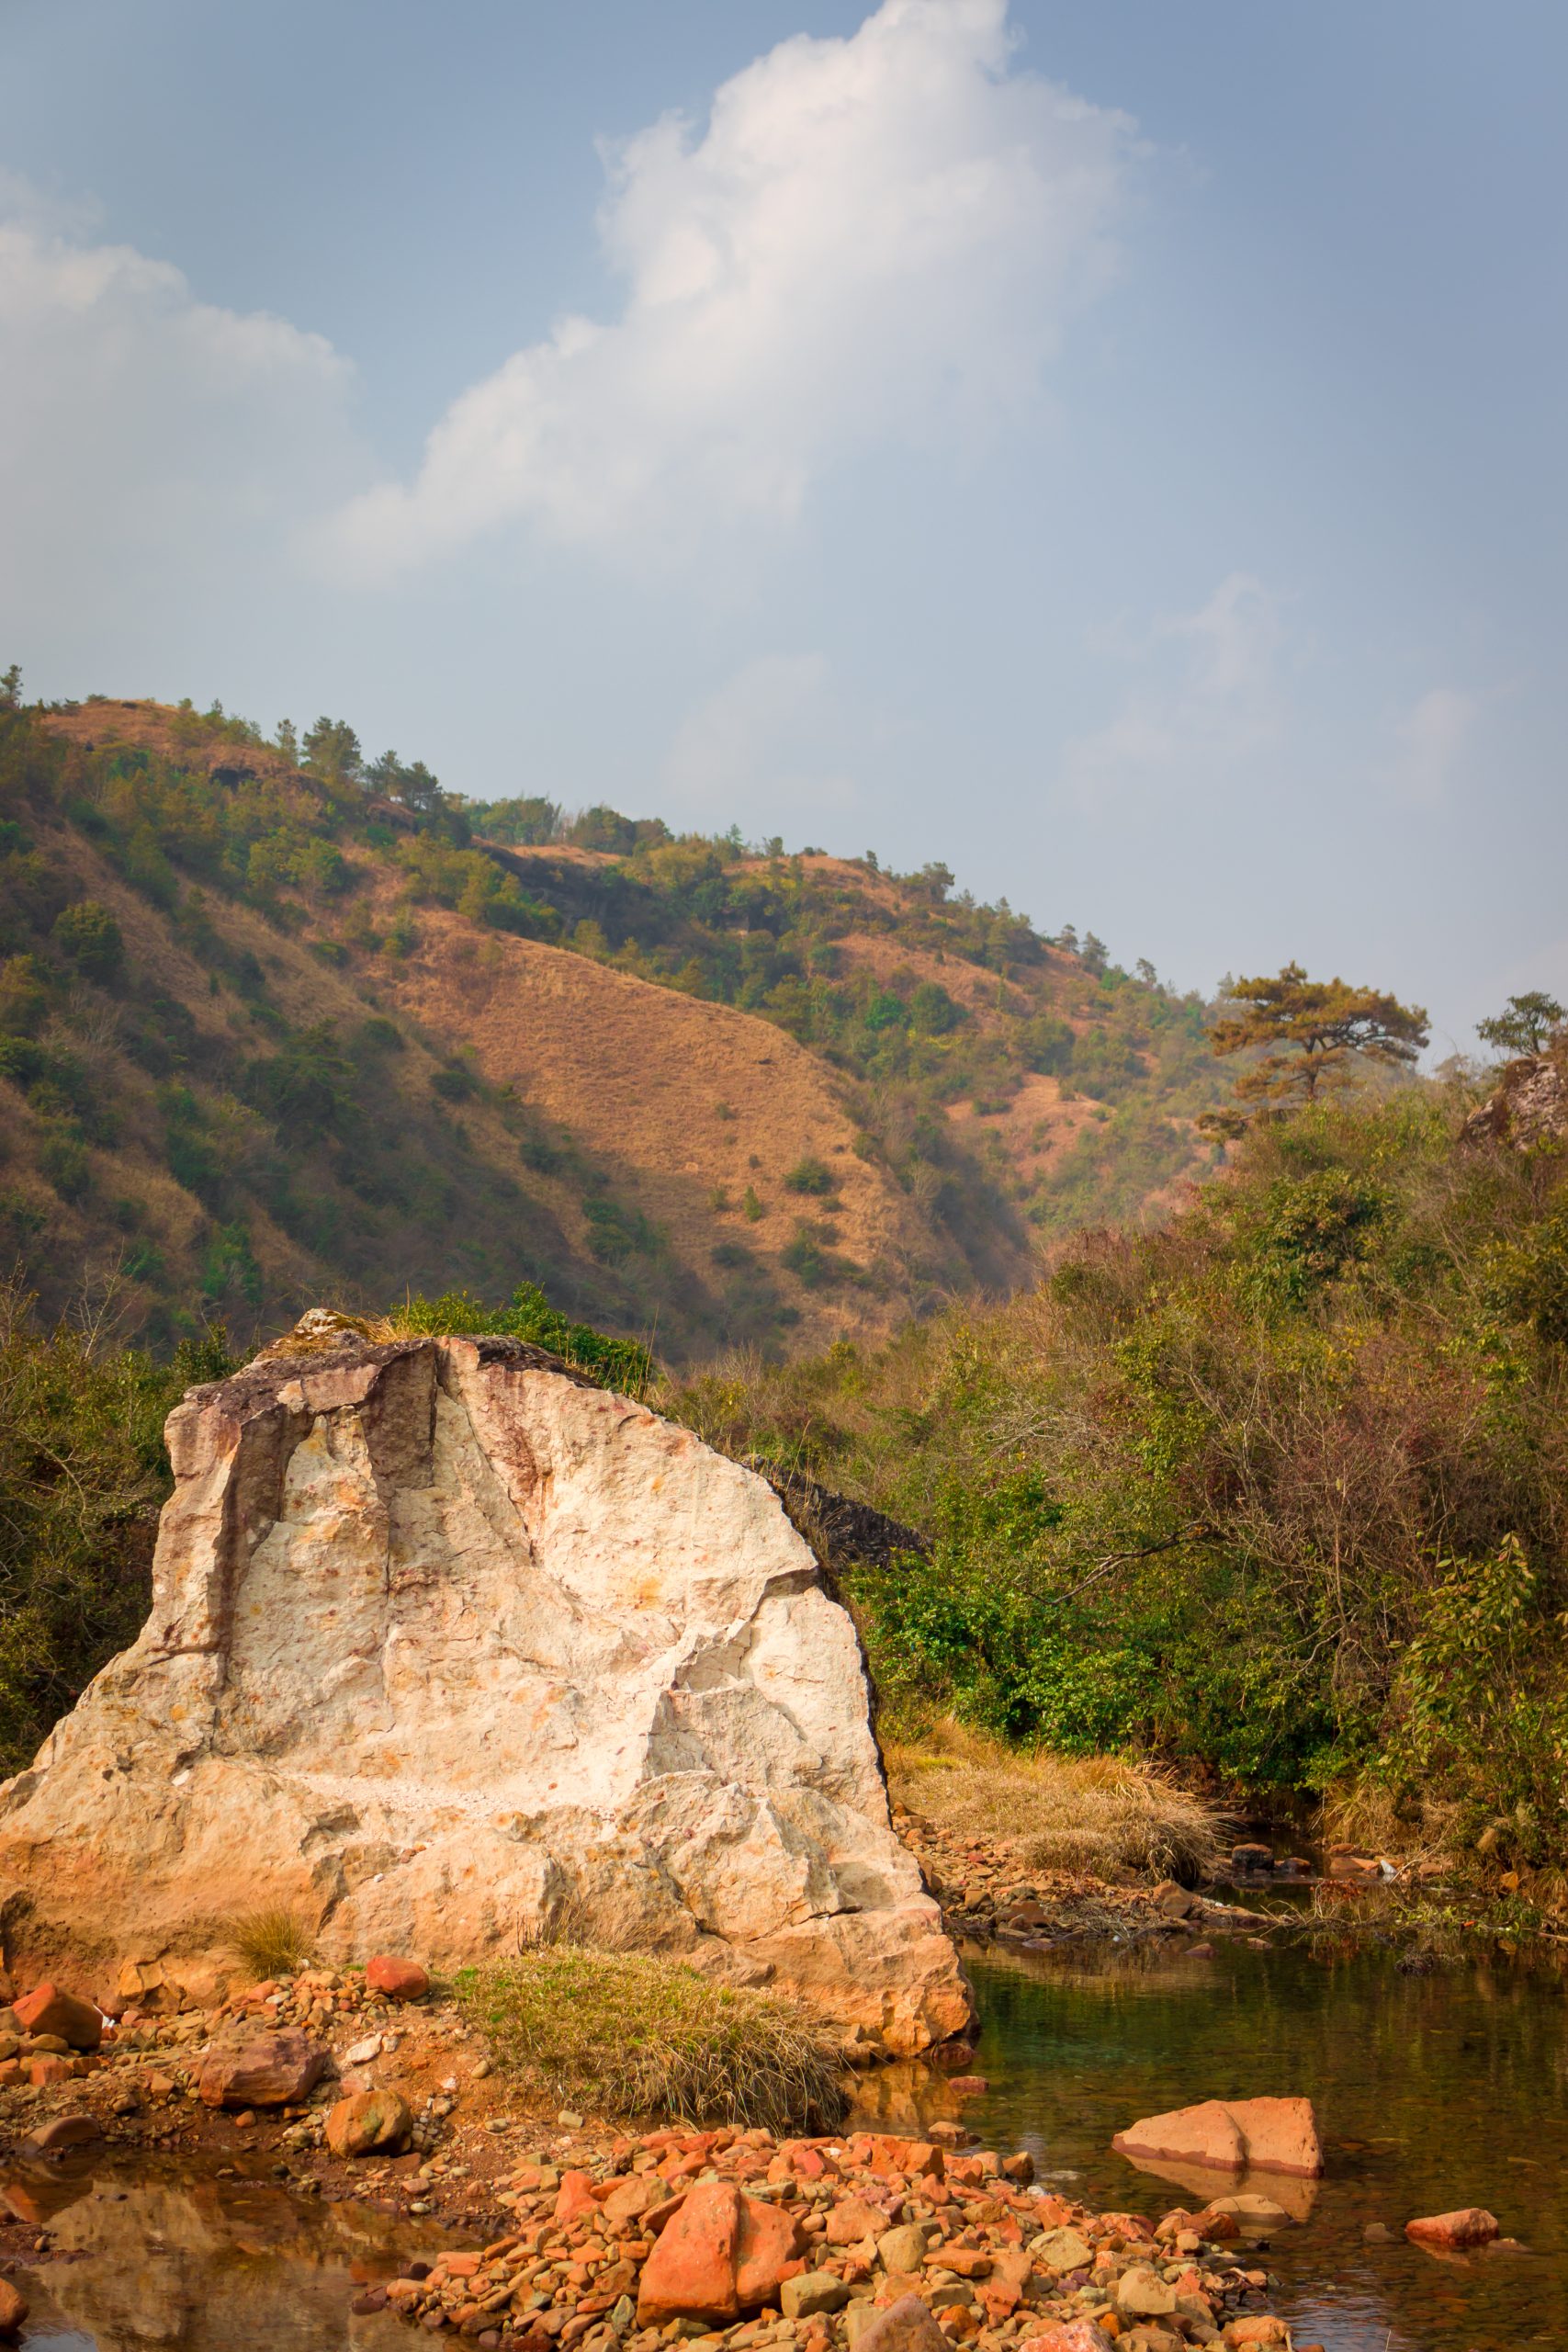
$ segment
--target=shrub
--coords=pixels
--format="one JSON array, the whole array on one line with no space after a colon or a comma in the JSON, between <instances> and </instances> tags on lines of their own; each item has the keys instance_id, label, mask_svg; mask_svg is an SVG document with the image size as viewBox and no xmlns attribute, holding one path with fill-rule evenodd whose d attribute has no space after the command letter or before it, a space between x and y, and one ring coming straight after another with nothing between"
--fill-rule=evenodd
<instances>
[{"instance_id":1,"label":"shrub","mask_svg":"<svg viewBox=\"0 0 1568 2352\"><path fill-rule=\"evenodd\" d=\"M808 1155L801 1159L786 1172L783 1179L784 1188L795 1193L817 1196L826 1196L835 1192L836 1184L832 1171L820 1158Z\"/></svg>"},{"instance_id":2,"label":"shrub","mask_svg":"<svg viewBox=\"0 0 1568 2352\"><path fill-rule=\"evenodd\" d=\"M133 1640L146 1614L157 1512L170 1485L162 1442L163 1419L188 1385L233 1369L220 1333L184 1346L161 1367L139 1351L101 1353L69 1325L43 1331L34 1318L29 1299L14 1284L0 1284L0 1769L12 1773L28 1763L47 1732L108 1658Z\"/></svg>"},{"instance_id":3,"label":"shrub","mask_svg":"<svg viewBox=\"0 0 1568 2352\"><path fill-rule=\"evenodd\" d=\"M765 2130L777 2136L837 2130L848 2109L836 2040L823 2019L773 1996L723 1985L688 1967L650 1955L549 1945L502 1965L461 1972L455 1984L467 2019L484 2032L502 2064L557 2099L576 2098L616 2113Z\"/></svg>"},{"instance_id":4,"label":"shrub","mask_svg":"<svg viewBox=\"0 0 1568 2352\"><path fill-rule=\"evenodd\" d=\"M119 926L110 910L96 900L84 899L63 909L54 922L53 936L62 951L88 978L106 985L116 978L123 962L123 940Z\"/></svg>"},{"instance_id":5,"label":"shrub","mask_svg":"<svg viewBox=\"0 0 1568 2352\"><path fill-rule=\"evenodd\" d=\"M270 1906L232 1917L224 1924L224 1940L257 1981L294 1974L310 1964L317 1953L313 1934L299 1914L285 1906Z\"/></svg>"},{"instance_id":6,"label":"shrub","mask_svg":"<svg viewBox=\"0 0 1568 2352\"><path fill-rule=\"evenodd\" d=\"M468 1291L450 1292L434 1299L413 1296L385 1323L389 1334L499 1334L521 1339L558 1355L601 1385L634 1397L641 1396L651 1381L653 1363L650 1351L639 1342L611 1337L586 1324L573 1322L550 1306L537 1284L519 1283L508 1306L490 1307Z\"/></svg>"},{"instance_id":7,"label":"shrub","mask_svg":"<svg viewBox=\"0 0 1568 2352\"><path fill-rule=\"evenodd\" d=\"M1145 1760L1113 1755L1072 1759L1037 1748L1021 1752L949 1720L927 1724L920 1738L886 1747L890 1789L911 1811L964 1837L1007 1841L1027 1867L1088 1871L1105 1877L1130 1868L1156 1878L1175 1876L1191 1883L1213 1871L1221 1859L1224 1817L1210 1801L1179 1786L1168 1773Z\"/></svg>"}]
</instances>

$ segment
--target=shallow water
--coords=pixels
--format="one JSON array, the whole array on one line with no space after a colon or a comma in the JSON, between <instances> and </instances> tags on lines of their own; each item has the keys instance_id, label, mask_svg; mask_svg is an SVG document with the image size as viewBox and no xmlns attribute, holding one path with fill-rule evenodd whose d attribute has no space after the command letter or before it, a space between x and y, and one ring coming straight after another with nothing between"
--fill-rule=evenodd
<instances>
[{"instance_id":1,"label":"shallow water","mask_svg":"<svg viewBox=\"0 0 1568 2352\"><path fill-rule=\"evenodd\" d=\"M985 2024L976 2066L992 2088L961 2105L940 2077L904 2067L862 2078L865 2120L958 2113L992 2145L1030 2147L1043 2178L1096 2208L1156 2213L1237 2185L1234 2176L1156 2177L1111 2153L1112 2133L1142 2115L1206 2098L1303 2091L1315 2099L1329 2172L1318 2185L1258 2175L1247 2184L1302 2210L1304 2220L1257 2256L1285 2282L1277 2301L1303 2341L1337 2352L1490 2352L1568 2343L1568 2012L1560 1978L1505 1964L1404 1976L1390 1953L1285 1945L1260 1951L1223 1944L1208 1962L1145 1946L973 1959ZM17 2267L34 2308L25 2340L32 2352L409 2352L410 2333L387 2314L351 2315L356 2288L424 2248L472 2241L353 2203L330 2205L186 2162L86 2152L59 2165L0 2165L0 2192L51 2236L50 2251ZM1404 2244L1369 2247L1363 2226L1472 2203L1487 2205L1530 2250L1442 2261Z\"/></svg>"},{"instance_id":2,"label":"shallow water","mask_svg":"<svg viewBox=\"0 0 1568 2352\"><path fill-rule=\"evenodd\" d=\"M427 2246L469 2242L352 2203L329 2205L290 2194L267 2180L218 2179L209 2168L171 2160L77 2154L62 2163L0 2165L0 2188L16 2210L49 2231L51 2250L14 2268L32 2308L22 2341L32 2352L409 2352L410 2331L384 2313L355 2317L348 2309L362 2282L394 2274L404 2258Z\"/></svg>"},{"instance_id":3,"label":"shallow water","mask_svg":"<svg viewBox=\"0 0 1568 2352\"><path fill-rule=\"evenodd\" d=\"M1154 1949L1066 1950L972 1962L985 2024L975 2069L991 2080L987 2096L964 2102L963 2118L991 2144L1029 2146L1043 2177L1094 2207L1154 2214L1235 2185L1235 2176L1156 2177L1111 2152L1111 2135L1139 2117L1208 2098L1304 2093L1314 2098L1326 2144L1327 2176L1314 2186L1259 2174L1245 2184L1288 2204L1294 2189L1308 2217L1254 2259L1285 2281L1275 2305L1291 2320L1298 2339L1347 2352L1499 2352L1504 2346L1568 2346L1568 2011L1560 1977L1506 1963L1404 1975L1390 1953L1301 1943L1259 1951L1223 1943L1206 1962ZM1530 2250L1441 2260L1403 2243L1381 2248L1363 2242L1364 2224L1380 2220L1398 2234L1410 2217L1472 2204L1486 2206Z\"/></svg>"}]
</instances>

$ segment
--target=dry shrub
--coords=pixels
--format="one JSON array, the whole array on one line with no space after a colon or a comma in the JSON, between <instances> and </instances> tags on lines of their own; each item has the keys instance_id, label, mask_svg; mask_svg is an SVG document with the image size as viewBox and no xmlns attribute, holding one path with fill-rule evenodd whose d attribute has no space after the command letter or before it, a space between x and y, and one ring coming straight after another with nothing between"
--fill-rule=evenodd
<instances>
[{"instance_id":1,"label":"dry shrub","mask_svg":"<svg viewBox=\"0 0 1568 2352\"><path fill-rule=\"evenodd\" d=\"M1080 1758L1009 1748L998 1740L947 1721L929 1726L920 1744L888 1747L889 1785L898 1801L943 1829L982 1839L1002 1841L1027 1865L1108 1875L1122 1869L1190 1879L1212 1871L1222 1857L1224 1818L1207 1800L1180 1787L1159 1767L1140 1759L1113 1756Z\"/></svg>"},{"instance_id":2,"label":"dry shrub","mask_svg":"<svg viewBox=\"0 0 1568 2352\"><path fill-rule=\"evenodd\" d=\"M284 1906L270 1906L230 1918L224 1925L224 1941L258 1980L291 1974L309 1965L316 1955L313 1933L300 1915Z\"/></svg>"},{"instance_id":3,"label":"dry shrub","mask_svg":"<svg viewBox=\"0 0 1568 2352\"><path fill-rule=\"evenodd\" d=\"M500 2064L544 2088L552 2098L578 2099L611 2112L669 2118L696 2124L765 2128L777 2135L837 2130L847 2111L839 2040L828 2022L777 1997L717 1984L688 1967L649 1955L554 1943L528 1950L515 1960L459 1973L455 1992L467 2018L485 2032Z\"/></svg>"}]
</instances>

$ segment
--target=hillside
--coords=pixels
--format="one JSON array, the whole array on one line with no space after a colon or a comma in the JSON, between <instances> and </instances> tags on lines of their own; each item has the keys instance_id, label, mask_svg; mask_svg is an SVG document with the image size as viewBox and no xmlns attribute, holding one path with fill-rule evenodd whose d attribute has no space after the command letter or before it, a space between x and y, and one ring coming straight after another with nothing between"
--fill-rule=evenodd
<instances>
[{"instance_id":1,"label":"hillside","mask_svg":"<svg viewBox=\"0 0 1568 2352\"><path fill-rule=\"evenodd\" d=\"M341 721L274 742L223 713L105 700L28 709L13 693L0 714L0 1244L53 1314L81 1290L111 1294L120 1329L164 1344L215 1316L244 1338L325 1295L361 1306L461 1285L495 1298L532 1281L567 1311L646 1337L678 1363L742 1340L789 1352L885 1337L909 1314L1026 1280L1038 1242L1100 1216L1156 1216L1211 1157L1191 1119L1224 1090L1206 1050L1203 1006L1106 965L1096 941L1045 940L1012 910L954 896L945 868L898 877L874 865L687 836L598 808L569 824L545 801L464 804L390 753L368 768Z\"/></svg>"},{"instance_id":2,"label":"hillside","mask_svg":"<svg viewBox=\"0 0 1568 2352\"><path fill-rule=\"evenodd\" d=\"M1043 1283L996 1307L956 1306L851 1363L839 1354L763 1369L735 1363L665 1389L657 1401L727 1452L773 1461L920 1528L931 1548L849 1576L891 1736L920 1732L934 1712L1060 1751L1154 1753L1246 1808L1327 1800L1329 1832L1504 1878L1501 1891L1560 1917L1568 1906L1568 1027L1545 1053L1511 1063L1490 1103L1476 1107L1488 1074L1464 1070L1387 1094L1342 1094L1254 1127L1225 1172L1157 1231L1084 1234L1065 1244Z\"/></svg>"}]
</instances>

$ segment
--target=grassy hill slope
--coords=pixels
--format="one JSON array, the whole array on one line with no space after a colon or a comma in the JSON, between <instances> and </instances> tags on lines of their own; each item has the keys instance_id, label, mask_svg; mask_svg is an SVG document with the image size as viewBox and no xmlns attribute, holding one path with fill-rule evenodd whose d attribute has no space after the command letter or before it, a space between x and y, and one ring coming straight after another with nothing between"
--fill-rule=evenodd
<instances>
[{"instance_id":1,"label":"grassy hill slope","mask_svg":"<svg viewBox=\"0 0 1568 2352\"><path fill-rule=\"evenodd\" d=\"M742 1340L778 1353L884 1337L906 1316L977 1289L1004 1294L1027 1277L1035 1241L1106 1214L1156 1215L1209 1157L1191 1118L1223 1090L1205 1046L1202 1006L1106 966L1095 942L1045 941L1011 910L953 897L944 868L900 878L863 863L687 836L601 809L530 842L516 815L547 803L461 804L391 755L367 773L346 728L316 734L309 757L220 712L101 700L28 710L12 694L0 711L0 1247L55 1313L80 1289L113 1290L123 1328L164 1345L215 1315L244 1337L324 1296L362 1306L464 1284L492 1297L531 1280L570 1313L646 1337L678 1362Z\"/></svg>"}]
</instances>

